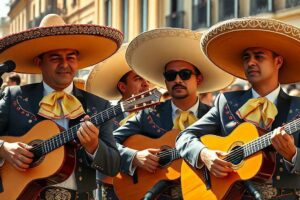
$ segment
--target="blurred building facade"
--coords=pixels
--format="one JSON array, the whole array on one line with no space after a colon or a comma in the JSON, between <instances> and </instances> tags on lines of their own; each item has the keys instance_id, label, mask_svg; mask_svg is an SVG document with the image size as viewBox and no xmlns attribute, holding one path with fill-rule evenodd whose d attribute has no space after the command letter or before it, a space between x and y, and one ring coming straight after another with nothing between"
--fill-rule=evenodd
<instances>
[{"instance_id":1,"label":"blurred building facade","mask_svg":"<svg viewBox=\"0 0 300 200\"><path fill-rule=\"evenodd\" d=\"M6 25L9 31L4 34L18 32L30 28L38 26L42 18L47 14L52 13L56 13L62 16L68 24L79 23L95 24L111 26L120 30L124 33L126 43L142 32L160 27L175 27L186 28L194 30L204 30L218 22L232 18L250 16L261 16L278 19L300 27L300 0L12 0L10 4L9 19ZM39 80L38 76L30 76L27 82L35 82Z\"/></svg>"}]
</instances>

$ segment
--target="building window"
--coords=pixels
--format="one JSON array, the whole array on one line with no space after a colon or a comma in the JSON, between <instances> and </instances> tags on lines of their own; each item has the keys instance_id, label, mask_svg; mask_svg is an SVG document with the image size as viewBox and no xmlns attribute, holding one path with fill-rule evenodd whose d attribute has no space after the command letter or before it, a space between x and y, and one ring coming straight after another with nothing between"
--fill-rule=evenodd
<instances>
[{"instance_id":1,"label":"building window","mask_svg":"<svg viewBox=\"0 0 300 200\"><path fill-rule=\"evenodd\" d=\"M128 29L129 13L129 5L128 1L130 0L123 0L122 7L122 29L124 36L124 42L127 42L128 40Z\"/></svg>"},{"instance_id":2,"label":"building window","mask_svg":"<svg viewBox=\"0 0 300 200\"><path fill-rule=\"evenodd\" d=\"M236 18L238 17L238 9L239 11L238 4L238 0L219 0L219 21L222 21L227 19Z\"/></svg>"},{"instance_id":3,"label":"building window","mask_svg":"<svg viewBox=\"0 0 300 200\"><path fill-rule=\"evenodd\" d=\"M110 0L105 0L105 7L104 5L105 9L105 25L110 26L112 26L112 1Z\"/></svg>"},{"instance_id":4,"label":"building window","mask_svg":"<svg viewBox=\"0 0 300 200\"><path fill-rule=\"evenodd\" d=\"M166 16L166 26L170 27L174 27L183 28L184 26L184 17L183 4L183 0L171 0L171 10L170 15Z\"/></svg>"},{"instance_id":5,"label":"building window","mask_svg":"<svg viewBox=\"0 0 300 200\"><path fill-rule=\"evenodd\" d=\"M292 8L300 5L300 0L286 0L286 8Z\"/></svg>"},{"instance_id":6,"label":"building window","mask_svg":"<svg viewBox=\"0 0 300 200\"><path fill-rule=\"evenodd\" d=\"M141 14L141 18L140 22L141 32L143 32L147 31L148 27L148 0L141 0L141 4L140 2L141 8L140 6Z\"/></svg>"},{"instance_id":7,"label":"building window","mask_svg":"<svg viewBox=\"0 0 300 200\"><path fill-rule=\"evenodd\" d=\"M196 29L205 27L209 27L211 25L210 16L210 7L211 3L210 0L193 0L192 9L192 29Z\"/></svg>"},{"instance_id":8,"label":"building window","mask_svg":"<svg viewBox=\"0 0 300 200\"><path fill-rule=\"evenodd\" d=\"M250 8L250 15L255 15L261 13L272 12L273 10L273 0L251 0L250 3L251 1Z\"/></svg>"}]
</instances>

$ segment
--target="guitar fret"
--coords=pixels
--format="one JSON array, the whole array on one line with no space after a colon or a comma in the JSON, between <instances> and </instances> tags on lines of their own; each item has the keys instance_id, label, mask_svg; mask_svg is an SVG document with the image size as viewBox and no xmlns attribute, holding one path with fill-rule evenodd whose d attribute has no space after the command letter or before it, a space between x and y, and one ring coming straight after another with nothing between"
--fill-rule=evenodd
<instances>
[{"instance_id":1,"label":"guitar fret","mask_svg":"<svg viewBox=\"0 0 300 200\"><path fill-rule=\"evenodd\" d=\"M102 121L103 122L104 122L103 115L104 114L100 114Z\"/></svg>"},{"instance_id":2,"label":"guitar fret","mask_svg":"<svg viewBox=\"0 0 300 200\"><path fill-rule=\"evenodd\" d=\"M109 114L107 109L106 111L107 119L109 119Z\"/></svg>"},{"instance_id":3,"label":"guitar fret","mask_svg":"<svg viewBox=\"0 0 300 200\"><path fill-rule=\"evenodd\" d=\"M172 160L176 159L175 158L175 152L176 151L172 150L172 155L171 153L172 157Z\"/></svg>"},{"instance_id":4,"label":"guitar fret","mask_svg":"<svg viewBox=\"0 0 300 200\"><path fill-rule=\"evenodd\" d=\"M98 125L99 124L98 119L99 118L95 117L95 124Z\"/></svg>"}]
</instances>

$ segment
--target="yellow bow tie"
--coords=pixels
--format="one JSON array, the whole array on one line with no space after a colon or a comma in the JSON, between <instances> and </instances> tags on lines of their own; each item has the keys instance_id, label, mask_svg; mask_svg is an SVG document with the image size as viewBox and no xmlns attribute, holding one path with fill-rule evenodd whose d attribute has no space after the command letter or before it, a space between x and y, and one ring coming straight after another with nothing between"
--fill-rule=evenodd
<instances>
[{"instance_id":1,"label":"yellow bow tie","mask_svg":"<svg viewBox=\"0 0 300 200\"><path fill-rule=\"evenodd\" d=\"M42 99L39 104L40 108L38 114L46 118L51 119L59 119L63 118L74 119L85 113L79 100L75 97L62 91L56 91L49 94Z\"/></svg>"},{"instance_id":2,"label":"yellow bow tie","mask_svg":"<svg viewBox=\"0 0 300 200\"><path fill-rule=\"evenodd\" d=\"M253 123L257 126L261 126L260 125L261 122L264 127L262 128L268 129L272 124L278 112L276 106L270 101L267 98L263 97L258 97L260 98L251 99L246 102L237 112L238 116L246 121Z\"/></svg>"},{"instance_id":3,"label":"yellow bow tie","mask_svg":"<svg viewBox=\"0 0 300 200\"><path fill-rule=\"evenodd\" d=\"M130 113L129 115L119 122L119 125L122 126L132 117L135 116L136 113L134 112Z\"/></svg>"},{"instance_id":4,"label":"yellow bow tie","mask_svg":"<svg viewBox=\"0 0 300 200\"><path fill-rule=\"evenodd\" d=\"M191 112L187 111L180 111L180 113L176 118L174 121L174 124L173 129L177 129L181 131L185 130L187 126L192 125L195 121L196 123L197 119Z\"/></svg>"}]
</instances>

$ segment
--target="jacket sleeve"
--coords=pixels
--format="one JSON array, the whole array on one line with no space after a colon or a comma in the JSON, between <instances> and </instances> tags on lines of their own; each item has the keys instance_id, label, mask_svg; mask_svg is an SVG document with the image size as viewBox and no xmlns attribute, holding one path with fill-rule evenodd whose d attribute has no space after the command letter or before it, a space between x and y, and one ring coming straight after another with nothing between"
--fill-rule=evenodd
<instances>
[{"instance_id":1,"label":"jacket sleeve","mask_svg":"<svg viewBox=\"0 0 300 200\"><path fill-rule=\"evenodd\" d=\"M142 132L141 121L144 111L140 111L138 114L131 118L122 126L117 129L113 132L114 137L116 140L119 152L120 152L121 158L121 171L125 173L130 174L132 173L131 167L132 163L134 157L138 150L132 149L123 145L122 144L127 138L131 136Z\"/></svg>"},{"instance_id":2,"label":"jacket sleeve","mask_svg":"<svg viewBox=\"0 0 300 200\"><path fill-rule=\"evenodd\" d=\"M92 166L98 170L105 175L110 176L114 176L119 172L120 162L120 155L116 145L116 143L113 137L112 132L112 123L113 122L109 121L103 124L100 128L99 137L99 146L96 152L95 157L93 161ZM103 110L111 106L107 100L105 106Z\"/></svg>"}]
</instances>

